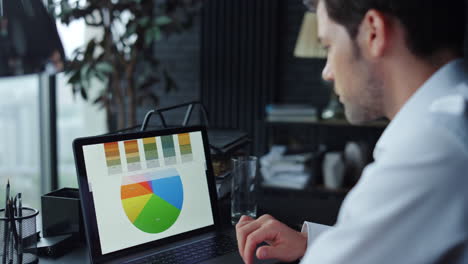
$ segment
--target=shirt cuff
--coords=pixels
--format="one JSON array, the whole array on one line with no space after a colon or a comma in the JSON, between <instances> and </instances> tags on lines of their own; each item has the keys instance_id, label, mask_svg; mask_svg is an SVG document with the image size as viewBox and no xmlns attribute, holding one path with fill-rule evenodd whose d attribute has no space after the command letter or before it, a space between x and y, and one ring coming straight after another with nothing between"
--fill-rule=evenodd
<instances>
[{"instance_id":1,"label":"shirt cuff","mask_svg":"<svg viewBox=\"0 0 468 264\"><path fill-rule=\"evenodd\" d=\"M304 222L303 226L302 227L301 233L306 233L307 235L307 247L309 247L318 237L321 233L329 229L330 229L331 226L324 225L315 223L308 222Z\"/></svg>"}]
</instances>

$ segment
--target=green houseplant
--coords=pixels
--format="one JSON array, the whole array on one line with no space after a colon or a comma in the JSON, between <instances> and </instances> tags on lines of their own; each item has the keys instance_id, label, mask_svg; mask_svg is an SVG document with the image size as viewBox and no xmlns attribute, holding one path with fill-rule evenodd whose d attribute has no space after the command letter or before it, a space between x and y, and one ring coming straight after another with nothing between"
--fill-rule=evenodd
<instances>
[{"instance_id":1,"label":"green houseplant","mask_svg":"<svg viewBox=\"0 0 468 264\"><path fill-rule=\"evenodd\" d=\"M158 97L154 92L153 86L160 82L167 91L175 87L174 81L155 55L154 48L157 43L165 37L184 31L192 25L195 16L200 8L200 0L52 0L53 11L60 21L67 25L74 20L83 19L87 26L101 29L103 37L90 39L83 47L76 50L66 67L65 72L69 75L68 83L72 85L74 94L80 94L85 99L100 105L106 109L109 128L113 127L110 120L116 120L116 128L120 129L136 125L136 108L147 100L154 105L158 105ZM97 98L88 98L92 78L97 79L104 83L106 87Z\"/></svg>"}]
</instances>

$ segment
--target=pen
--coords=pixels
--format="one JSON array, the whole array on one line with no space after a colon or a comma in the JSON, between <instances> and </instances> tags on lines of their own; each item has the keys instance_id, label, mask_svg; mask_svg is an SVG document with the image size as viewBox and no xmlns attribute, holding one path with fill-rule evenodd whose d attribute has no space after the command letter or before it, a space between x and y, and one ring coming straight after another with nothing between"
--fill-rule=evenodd
<instances>
[{"instance_id":1,"label":"pen","mask_svg":"<svg viewBox=\"0 0 468 264\"><path fill-rule=\"evenodd\" d=\"M5 203L7 206L9 197L10 193L9 195L10 191L10 186L9 179L8 179L6 187L6 198Z\"/></svg>"},{"instance_id":2,"label":"pen","mask_svg":"<svg viewBox=\"0 0 468 264\"><path fill-rule=\"evenodd\" d=\"M4 251L2 263L5 264L6 264L6 258L8 246L7 248L8 233L7 230L8 232L8 211L7 213L8 208L8 204L9 194L10 189L9 178L6 187L6 196L5 203L4 216L6 220L5 219L4 228L4 246L3 253Z\"/></svg>"},{"instance_id":3,"label":"pen","mask_svg":"<svg viewBox=\"0 0 468 264\"><path fill-rule=\"evenodd\" d=\"M17 246L18 242L18 235L16 229L15 218L15 214L16 212L15 205L12 198L9 201L9 209L8 213L9 217L9 241L11 241L10 246L9 244L10 249L9 256L9 263L13 263L14 259L15 249L15 241Z\"/></svg>"},{"instance_id":4,"label":"pen","mask_svg":"<svg viewBox=\"0 0 468 264\"><path fill-rule=\"evenodd\" d=\"M9 245L10 249L8 257L9 257L9 264L11 264L13 259L14 253L14 237L12 231L13 227L14 228L12 219L14 216L14 210L12 202L12 199L10 199L8 204L9 204L8 216L9 218L9 230L8 228L9 236ZM10 242L11 240L11 244Z\"/></svg>"},{"instance_id":5,"label":"pen","mask_svg":"<svg viewBox=\"0 0 468 264\"><path fill-rule=\"evenodd\" d=\"M17 251L18 255L18 263L20 263L20 264L24 261L22 260L23 256L23 247L22 228L22 194L20 193L18 193L18 208L17 206L18 214L18 220L19 222L18 227L19 225L18 232L18 247Z\"/></svg>"},{"instance_id":6,"label":"pen","mask_svg":"<svg viewBox=\"0 0 468 264\"><path fill-rule=\"evenodd\" d=\"M4 256L5 262L3 263L7 264L7 260L9 263L10 255L10 246L9 242L10 238L10 223L9 219L10 211L10 201L11 200L7 199L7 204L5 209L6 215L5 213L6 223L6 227L5 231L6 235L5 244L5 249Z\"/></svg>"}]
</instances>

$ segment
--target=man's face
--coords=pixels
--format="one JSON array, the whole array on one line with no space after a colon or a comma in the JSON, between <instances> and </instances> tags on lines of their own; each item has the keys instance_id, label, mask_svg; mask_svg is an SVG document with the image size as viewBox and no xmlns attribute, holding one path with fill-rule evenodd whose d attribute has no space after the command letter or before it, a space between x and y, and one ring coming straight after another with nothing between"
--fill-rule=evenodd
<instances>
[{"instance_id":1,"label":"man's face","mask_svg":"<svg viewBox=\"0 0 468 264\"><path fill-rule=\"evenodd\" d=\"M381 85L376 75L374 65L365 59L363 55L363 51L359 44L359 36L354 41L350 36L344 27L329 18L324 1L319 2L317 10L319 29L319 36L323 45L328 49L328 56L327 63L322 74L325 80L334 82L336 93L345 107L346 116L350 123L357 124L374 120L383 116L382 113L382 98Z\"/></svg>"}]
</instances>

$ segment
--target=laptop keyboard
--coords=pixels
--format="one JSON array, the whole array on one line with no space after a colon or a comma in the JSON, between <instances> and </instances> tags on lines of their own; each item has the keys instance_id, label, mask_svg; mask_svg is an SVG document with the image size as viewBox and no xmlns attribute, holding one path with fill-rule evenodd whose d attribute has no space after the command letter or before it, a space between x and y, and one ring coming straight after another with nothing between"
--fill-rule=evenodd
<instances>
[{"instance_id":1,"label":"laptop keyboard","mask_svg":"<svg viewBox=\"0 0 468 264\"><path fill-rule=\"evenodd\" d=\"M156 264L193 264L227 254L237 250L237 243L235 238L225 235L221 235L215 237L196 242L188 245L147 257L136 262L138 264L149 264L147 263Z\"/></svg>"}]
</instances>

